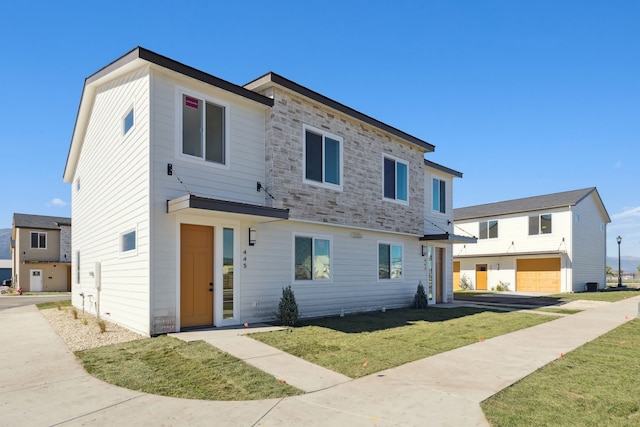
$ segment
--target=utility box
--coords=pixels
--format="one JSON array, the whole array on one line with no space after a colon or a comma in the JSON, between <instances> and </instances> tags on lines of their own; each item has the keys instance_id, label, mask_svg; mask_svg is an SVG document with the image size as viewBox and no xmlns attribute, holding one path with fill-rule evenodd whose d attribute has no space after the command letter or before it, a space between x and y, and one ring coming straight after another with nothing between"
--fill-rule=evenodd
<instances>
[{"instance_id":1,"label":"utility box","mask_svg":"<svg viewBox=\"0 0 640 427\"><path fill-rule=\"evenodd\" d=\"M597 292L598 290L598 282L587 282L586 285L586 291L589 292Z\"/></svg>"}]
</instances>

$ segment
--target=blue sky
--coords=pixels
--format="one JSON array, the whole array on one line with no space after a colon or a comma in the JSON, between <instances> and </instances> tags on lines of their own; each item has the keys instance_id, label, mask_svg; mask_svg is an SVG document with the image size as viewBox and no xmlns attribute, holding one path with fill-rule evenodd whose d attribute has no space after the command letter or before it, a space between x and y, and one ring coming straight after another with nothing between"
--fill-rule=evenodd
<instances>
[{"instance_id":1,"label":"blue sky","mask_svg":"<svg viewBox=\"0 0 640 427\"><path fill-rule=\"evenodd\" d=\"M616 235L622 235L622 256L640 256L640 1L449 1L232 1L117 1L101 2L7 2L0 17L0 44L2 48L0 154L4 184L1 191L0 228L10 227L13 212L70 216L70 186L61 181L84 79L137 45L241 85L270 70L436 145L429 159L465 173L455 184L454 206L458 207L596 186L613 221L608 227L608 256L617 256Z\"/></svg>"}]
</instances>

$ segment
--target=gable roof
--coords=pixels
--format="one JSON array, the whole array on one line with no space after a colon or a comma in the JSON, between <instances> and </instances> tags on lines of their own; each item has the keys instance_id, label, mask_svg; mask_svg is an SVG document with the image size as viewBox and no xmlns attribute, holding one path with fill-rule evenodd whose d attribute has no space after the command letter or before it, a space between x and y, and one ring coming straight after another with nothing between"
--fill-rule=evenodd
<instances>
[{"instance_id":1,"label":"gable roof","mask_svg":"<svg viewBox=\"0 0 640 427\"><path fill-rule=\"evenodd\" d=\"M66 183L72 181L82 142L95 96L96 88L105 82L145 65L152 64L181 74L219 88L247 99L269 107L273 106L273 100L255 92L224 80L151 51L138 46L85 79L68 154L63 177Z\"/></svg>"},{"instance_id":2,"label":"gable roof","mask_svg":"<svg viewBox=\"0 0 640 427\"><path fill-rule=\"evenodd\" d=\"M407 141L418 146L426 151L431 152L435 151L435 146L427 142L380 121L334 100L277 74L273 72L269 72L264 75L244 85L245 88L257 91L261 90L273 84L278 85L313 100L370 125Z\"/></svg>"},{"instance_id":3,"label":"gable roof","mask_svg":"<svg viewBox=\"0 0 640 427\"><path fill-rule=\"evenodd\" d=\"M65 217L60 217L36 215L14 213L13 218L13 226L16 228L28 228L39 229L60 230L62 226L71 226L71 218Z\"/></svg>"},{"instance_id":4,"label":"gable roof","mask_svg":"<svg viewBox=\"0 0 640 427\"><path fill-rule=\"evenodd\" d=\"M603 210L607 222L611 222L609 216L595 187L562 192L545 195L524 198L492 203L472 206L454 209L454 220L463 220L528 212L574 206L594 192Z\"/></svg>"}]
</instances>

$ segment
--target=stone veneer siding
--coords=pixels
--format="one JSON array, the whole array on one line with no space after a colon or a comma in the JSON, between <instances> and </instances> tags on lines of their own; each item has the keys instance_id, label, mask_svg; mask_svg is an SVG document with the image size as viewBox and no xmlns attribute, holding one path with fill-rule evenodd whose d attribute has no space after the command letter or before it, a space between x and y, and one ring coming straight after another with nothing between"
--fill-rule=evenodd
<instances>
[{"instance_id":1,"label":"stone veneer siding","mask_svg":"<svg viewBox=\"0 0 640 427\"><path fill-rule=\"evenodd\" d=\"M270 87L262 93L274 99L274 106L266 115L266 185L275 200L266 197L266 203L271 206L290 209L290 218L402 233L422 235L424 225L424 178L423 161L424 151L419 147L295 93L280 87ZM343 137L343 192L303 183L303 123ZM383 200L383 152L408 162L409 166L409 206Z\"/></svg>"}]
</instances>

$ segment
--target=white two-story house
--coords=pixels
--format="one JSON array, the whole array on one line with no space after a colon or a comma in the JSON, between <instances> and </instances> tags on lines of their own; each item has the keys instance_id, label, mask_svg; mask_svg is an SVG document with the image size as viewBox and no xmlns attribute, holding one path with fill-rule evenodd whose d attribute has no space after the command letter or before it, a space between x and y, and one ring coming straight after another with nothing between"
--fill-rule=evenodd
<instances>
[{"instance_id":1,"label":"white two-story house","mask_svg":"<svg viewBox=\"0 0 640 427\"><path fill-rule=\"evenodd\" d=\"M72 303L143 334L154 335L191 327L222 326L273 320L284 287L292 285L303 318L409 306L420 282L429 289L430 302L452 301L452 180L462 174L423 159L435 146L379 121L271 72L241 87L139 47L86 78L63 178L72 185L73 250L73 282ZM432 192L437 180L437 207L432 207Z\"/></svg>"},{"instance_id":2,"label":"white two-story house","mask_svg":"<svg viewBox=\"0 0 640 427\"><path fill-rule=\"evenodd\" d=\"M478 237L477 245L454 244L454 288L459 289L461 279L477 290L489 290L503 288L513 291L526 292L579 292L587 289L587 283L592 287L604 288L606 272L606 225L611 221L596 188L590 188L454 209L455 228Z\"/></svg>"}]
</instances>

